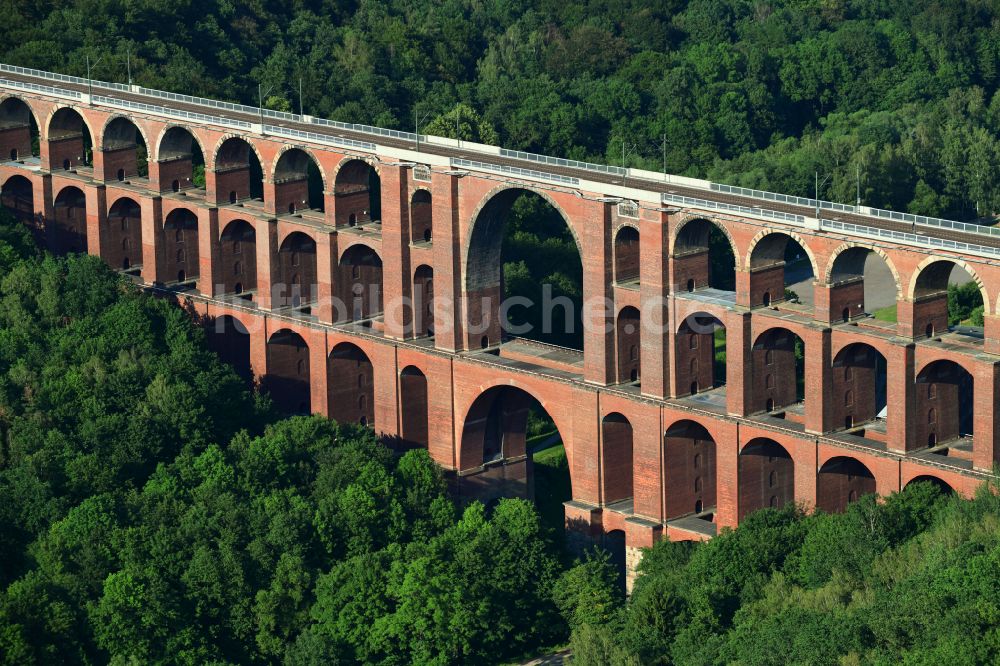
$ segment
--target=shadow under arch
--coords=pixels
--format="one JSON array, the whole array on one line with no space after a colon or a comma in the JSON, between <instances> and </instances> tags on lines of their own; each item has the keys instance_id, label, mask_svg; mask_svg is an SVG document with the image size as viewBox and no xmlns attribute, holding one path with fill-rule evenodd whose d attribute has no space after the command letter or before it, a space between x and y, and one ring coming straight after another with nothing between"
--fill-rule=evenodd
<instances>
[{"instance_id":1,"label":"shadow under arch","mask_svg":"<svg viewBox=\"0 0 1000 666\"><path fill-rule=\"evenodd\" d=\"M851 502L852 503L864 496L876 492L876 482L874 476L868 467L855 458L847 456L836 456L824 462L817 474L817 507L829 513L843 512Z\"/></svg>"},{"instance_id":2,"label":"shadow under arch","mask_svg":"<svg viewBox=\"0 0 1000 666\"><path fill-rule=\"evenodd\" d=\"M262 387L269 395L278 409L289 414L307 414L311 413L310 352L308 344L298 333L286 328L277 331L271 335L267 342L267 375L263 378Z\"/></svg>"},{"instance_id":3,"label":"shadow under arch","mask_svg":"<svg viewBox=\"0 0 1000 666\"><path fill-rule=\"evenodd\" d=\"M774 231L761 231L751 244L747 261L747 267L750 272L750 281L749 298L751 307L767 306L787 300L788 287L810 279L814 281L817 275L817 261L804 239L792 232ZM808 298L812 295L804 294Z\"/></svg>"},{"instance_id":4,"label":"shadow under arch","mask_svg":"<svg viewBox=\"0 0 1000 666\"><path fill-rule=\"evenodd\" d=\"M507 332L540 341L579 350L583 348L582 303L583 266L582 244L570 218L548 194L524 187L504 187L487 195L474 215L465 249L463 280L466 301L466 348L473 349L499 344Z\"/></svg>"},{"instance_id":5,"label":"shadow under arch","mask_svg":"<svg viewBox=\"0 0 1000 666\"><path fill-rule=\"evenodd\" d=\"M725 227L714 221L701 217L694 217L684 221L675 234L672 246L672 255L674 266L674 290L692 292L705 288L711 288L727 292L735 292L735 273L737 266L737 247Z\"/></svg>"},{"instance_id":6,"label":"shadow under arch","mask_svg":"<svg viewBox=\"0 0 1000 666\"><path fill-rule=\"evenodd\" d=\"M486 501L493 497L519 497L541 500L535 488L535 474L534 455L539 452L553 453L552 448L564 441L557 424L541 403L523 388L507 385L496 385L484 391L473 402L463 420L459 456L459 470L477 470L462 476L462 494ZM561 502L571 498L571 484L568 465L561 470L564 491L570 495L553 500L558 511L562 511ZM543 475L548 486L551 476L547 471Z\"/></svg>"},{"instance_id":7,"label":"shadow under arch","mask_svg":"<svg viewBox=\"0 0 1000 666\"><path fill-rule=\"evenodd\" d=\"M375 400L374 367L368 355L358 346L349 342L341 342L332 349L328 358L328 409L330 418L341 423L357 423L364 426L374 426L375 419L374 404Z\"/></svg>"},{"instance_id":8,"label":"shadow under arch","mask_svg":"<svg viewBox=\"0 0 1000 666\"><path fill-rule=\"evenodd\" d=\"M665 512L668 520L691 514L702 516L707 512L714 512L717 500L716 445L715 439L703 425L693 420L682 419L669 426L663 436L663 447L666 491Z\"/></svg>"},{"instance_id":9,"label":"shadow under arch","mask_svg":"<svg viewBox=\"0 0 1000 666\"><path fill-rule=\"evenodd\" d=\"M224 362L231 366L240 378L249 386L253 385L254 379L251 363L251 343L249 330L239 319L230 315L222 315L206 322L206 328L208 345L220 358Z\"/></svg>"},{"instance_id":10,"label":"shadow under arch","mask_svg":"<svg viewBox=\"0 0 1000 666\"><path fill-rule=\"evenodd\" d=\"M738 464L738 517L740 521L750 513L765 508L778 508L795 501L795 463L788 451L779 443L769 438L755 438L746 444L739 453Z\"/></svg>"},{"instance_id":11,"label":"shadow under arch","mask_svg":"<svg viewBox=\"0 0 1000 666\"><path fill-rule=\"evenodd\" d=\"M845 244L836 250L833 258L829 261L824 281L829 288L829 320L847 322L871 312L894 307L902 294L898 272L886 253L879 249L862 245ZM887 279L893 286L889 289L885 289Z\"/></svg>"},{"instance_id":12,"label":"shadow under arch","mask_svg":"<svg viewBox=\"0 0 1000 666\"><path fill-rule=\"evenodd\" d=\"M0 160L22 161L40 155L40 138L39 127L36 114L29 104L24 100L16 96L8 96L0 99Z\"/></svg>"}]
</instances>

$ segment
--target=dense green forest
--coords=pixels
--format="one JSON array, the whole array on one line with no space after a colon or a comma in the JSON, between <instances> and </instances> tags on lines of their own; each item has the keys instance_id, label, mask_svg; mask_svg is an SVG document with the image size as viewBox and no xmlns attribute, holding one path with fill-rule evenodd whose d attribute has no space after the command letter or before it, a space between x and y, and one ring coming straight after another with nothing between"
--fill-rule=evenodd
<instances>
[{"instance_id":1,"label":"dense green forest","mask_svg":"<svg viewBox=\"0 0 1000 666\"><path fill-rule=\"evenodd\" d=\"M488 516L478 503L463 508L449 497L441 471L423 450L397 457L367 430L310 416L282 420L206 347L204 332L174 303L145 295L92 256L42 257L25 230L0 211L0 664L65 663L384 663L467 663L516 656L565 639L567 629L552 595L564 565L553 536L527 501L504 500Z\"/></svg>"},{"instance_id":2,"label":"dense green forest","mask_svg":"<svg viewBox=\"0 0 1000 666\"><path fill-rule=\"evenodd\" d=\"M1000 38L995 27L1000 11L994 3L926 0L812 0L807 2L731 0L580 2L521 0L477 2L278 0L263 2L6 1L0 31L3 61L84 75L89 54L95 77L125 82L129 60L134 81L159 88L254 103L262 82L270 106L297 111L300 105L310 114L398 128L449 131L455 123L437 120L461 103L488 122L489 130L474 136L515 148L618 164L633 165L712 179L812 196L815 173L829 176L821 195L852 204L859 193L864 204L967 219L993 214L1000 196L997 132L1000 128Z\"/></svg>"},{"instance_id":3,"label":"dense green forest","mask_svg":"<svg viewBox=\"0 0 1000 666\"><path fill-rule=\"evenodd\" d=\"M919 482L881 502L870 495L849 506L845 514L804 516L793 507L756 512L737 528L701 545L661 542L645 554L629 604L599 603L607 574L592 562L571 570L582 592L574 600L583 603L567 614L573 627L573 663L579 666L619 666L643 664L753 664L757 666L891 664L970 666L1000 662L1000 633L997 628L1000 600L1000 504L996 486L984 487L973 502L942 496L937 486Z\"/></svg>"}]
</instances>

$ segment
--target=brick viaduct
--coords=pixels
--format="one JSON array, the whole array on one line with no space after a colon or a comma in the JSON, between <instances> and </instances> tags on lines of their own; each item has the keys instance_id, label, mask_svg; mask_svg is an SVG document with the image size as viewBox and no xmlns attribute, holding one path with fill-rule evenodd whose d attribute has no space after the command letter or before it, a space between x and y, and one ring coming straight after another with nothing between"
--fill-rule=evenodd
<instances>
[{"instance_id":1,"label":"brick viaduct","mask_svg":"<svg viewBox=\"0 0 1000 666\"><path fill-rule=\"evenodd\" d=\"M386 438L424 447L457 478L462 491L485 498L530 489L531 461L525 446L526 407L531 396L550 414L566 446L574 498L565 505L568 525L579 533L624 537L630 553L661 538L702 540L757 508L794 502L836 511L865 492L892 493L916 479L929 479L959 493L972 493L997 460L1000 258L997 240L937 221L889 222L864 209L814 211L792 200L761 202L764 193L726 193L702 181L552 160L467 143L340 125L285 114L253 115L256 110L102 83L97 95L82 80L8 68L0 73L0 160L3 204L37 229L54 250L94 253L154 289L169 293L210 322L210 340L238 370L263 382L280 406L368 424ZM587 325L581 352L501 337L496 314L504 220L513 198L525 190L540 194L563 215L583 257L583 284ZM948 274L956 264L973 276L984 298L985 334L947 329ZM898 324L880 322L865 314L865 265L883 261L895 283ZM798 242L815 277L811 307L784 300L786 247ZM721 237L734 256L735 290L712 287L709 237ZM724 382L713 376L716 330L725 330ZM205 188L193 186L193 161L203 155ZM251 165L260 165L262 191L251 192ZM318 172L323 191L309 192L309 171ZM37 156L32 156L32 127L40 133ZM82 163L92 144L92 166Z\"/></svg>"}]
</instances>

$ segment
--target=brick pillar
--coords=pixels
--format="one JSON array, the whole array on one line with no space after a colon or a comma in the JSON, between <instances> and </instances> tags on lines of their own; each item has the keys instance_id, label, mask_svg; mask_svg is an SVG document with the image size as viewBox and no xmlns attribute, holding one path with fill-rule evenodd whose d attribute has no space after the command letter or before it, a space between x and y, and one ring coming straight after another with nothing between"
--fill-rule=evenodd
<instances>
[{"instance_id":1,"label":"brick pillar","mask_svg":"<svg viewBox=\"0 0 1000 666\"><path fill-rule=\"evenodd\" d=\"M113 173L111 178L109 178L105 168L106 161L103 147L94 145L92 151L93 180L97 182L103 183L109 180L116 180Z\"/></svg>"},{"instance_id":2,"label":"brick pillar","mask_svg":"<svg viewBox=\"0 0 1000 666\"><path fill-rule=\"evenodd\" d=\"M331 230L317 231L317 302L314 311L321 323L331 324L335 321L334 310L334 275L337 268L337 237L335 232Z\"/></svg>"},{"instance_id":3,"label":"brick pillar","mask_svg":"<svg viewBox=\"0 0 1000 666\"><path fill-rule=\"evenodd\" d=\"M818 457L817 445L815 441L799 441L793 448L783 444L791 455L794 463L794 494L796 503L804 507L806 511L811 511L816 504L817 492Z\"/></svg>"},{"instance_id":4,"label":"brick pillar","mask_svg":"<svg viewBox=\"0 0 1000 666\"><path fill-rule=\"evenodd\" d=\"M160 163L152 158L152 154L151 152L147 161L149 186L153 192L162 192L163 190L160 184ZM150 151L153 147L147 147Z\"/></svg>"},{"instance_id":5,"label":"brick pillar","mask_svg":"<svg viewBox=\"0 0 1000 666\"><path fill-rule=\"evenodd\" d=\"M452 379L453 357L443 357L428 365L426 375L428 390L428 451L433 460L446 469L457 469L457 443L455 439L455 429L453 408L454 402L454 384Z\"/></svg>"},{"instance_id":6,"label":"brick pillar","mask_svg":"<svg viewBox=\"0 0 1000 666\"><path fill-rule=\"evenodd\" d=\"M310 328L306 332L305 338L309 347L310 377L310 391L311 413L329 416L328 379L328 351L325 329Z\"/></svg>"},{"instance_id":7,"label":"brick pillar","mask_svg":"<svg viewBox=\"0 0 1000 666\"><path fill-rule=\"evenodd\" d=\"M567 443L567 452L572 451L570 458L573 499L594 505L599 505L601 501L600 492L600 457L599 452L600 430L599 419L594 416L599 414L598 393L590 391L575 391L572 432L572 442Z\"/></svg>"},{"instance_id":8,"label":"brick pillar","mask_svg":"<svg viewBox=\"0 0 1000 666\"><path fill-rule=\"evenodd\" d=\"M102 258L102 232L105 228L107 208L107 198L106 187L102 184L95 184L94 186L83 188L86 204L86 230L88 254Z\"/></svg>"},{"instance_id":9,"label":"brick pillar","mask_svg":"<svg viewBox=\"0 0 1000 666\"><path fill-rule=\"evenodd\" d=\"M716 523L719 529L726 527L736 527L738 523L739 508L738 503L739 494L738 481L738 472L739 452L742 442L740 428L738 423L727 421L719 422L719 428L715 431L718 438L716 442Z\"/></svg>"},{"instance_id":10,"label":"brick pillar","mask_svg":"<svg viewBox=\"0 0 1000 666\"><path fill-rule=\"evenodd\" d=\"M976 469L992 471L994 465L1000 462L1000 451L997 446L997 413L998 381L1000 381L1000 367L992 359L980 357L976 363L974 373L974 413L973 436L973 462Z\"/></svg>"},{"instance_id":11,"label":"brick pillar","mask_svg":"<svg viewBox=\"0 0 1000 666\"><path fill-rule=\"evenodd\" d=\"M806 339L803 340L805 347L805 428L806 432L821 433L827 432L831 426L831 355L831 328L811 329L805 332Z\"/></svg>"},{"instance_id":12,"label":"brick pillar","mask_svg":"<svg viewBox=\"0 0 1000 666\"><path fill-rule=\"evenodd\" d=\"M399 372L397 356L397 347L386 345L376 345L373 349L372 361L374 374L374 425L376 433L380 436L394 438L400 435L398 380Z\"/></svg>"},{"instance_id":13,"label":"brick pillar","mask_svg":"<svg viewBox=\"0 0 1000 666\"><path fill-rule=\"evenodd\" d=\"M211 297L215 295L215 272L216 260L219 248L218 237L218 208L196 208L198 219L198 235L199 271L197 284L199 293L205 296Z\"/></svg>"},{"instance_id":14,"label":"brick pillar","mask_svg":"<svg viewBox=\"0 0 1000 666\"><path fill-rule=\"evenodd\" d=\"M383 290L385 336L397 339L411 338L412 302L409 251L409 239L407 182L408 170L398 167L382 166L381 175Z\"/></svg>"},{"instance_id":15,"label":"brick pillar","mask_svg":"<svg viewBox=\"0 0 1000 666\"><path fill-rule=\"evenodd\" d=\"M437 172L432 172L432 204L433 238L432 242L434 281L434 318L435 348L447 351L457 351L464 348L464 332L461 318L463 309L460 302L463 286L461 282L461 241L459 231L459 177Z\"/></svg>"},{"instance_id":16,"label":"brick pillar","mask_svg":"<svg viewBox=\"0 0 1000 666\"><path fill-rule=\"evenodd\" d=\"M584 380L590 383L605 385L615 381L614 345L615 339L612 282L612 270L611 205L597 202L584 202L580 207L576 227L581 236L583 271Z\"/></svg>"},{"instance_id":17,"label":"brick pillar","mask_svg":"<svg viewBox=\"0 0 1000 666\"><path fill-rule=\"evenodd\" d=\"M749 311L730 311L727 315L725 323L726 327L726 404L727 413L734 416L747 416L750 403L750 393L752 386L751 370L752 366L752 346L751 315Z\"/></svg>"},{"instance_id":18,"label":"brick pillar","mask_svg":"<svg viewBox=\"0 0 1000 666\"><path fill-rule=\"evenodd\" d=\"M663 474L663 428L662 410L658 410L659 418L655 426L641 427L633 430L633 500L635 513L656 521L662 521L664 513L663 504L664 499Z\"/></svg>"},{"instance_id":19,"label":"brick pillar","mask_svg":"<svg viewBox=\"0 0 1000 666\"><path fill-rule=\"evenodd\" d=\"M583 556L586 551L599 543L603 534L603 514L602 509L588 503L575 500L571 500L564 503L564 510L567 547L570 551L579 556Z\"/></svg>"},{"instance_id":20,"label":"brick pillar","mask_svg":"<svg viewBox=\"0 0 1000 666\"><path fill-rule=\"evenodd\" d=\"M890 349L890 355L886 358L887 370L887 446L889 451L904 452L916 449L915 439L914 414L916 403L915 366L915 346L911 344L894 344Z\"/></svg>"},{"instance_id":21,"label":"brick pillar","mask_svg":"<svg viewBox=\"0 0 1000 666\"><path fill-rule=\"evenodd\" d=\"M625 569L626 585L626 592L630 594L637 576L639 565L642 559L642 549L650 548L663 538L664 529L662 524L649 521L636 517L629 517L625 522L626 565Z\"/></svg>"},{"instance_id":22,"label":"brick pillar","mask_svg":"<svg viewBox=\"0 0 1000 666\"><path fill-rule=\"evenodd\" d=\"M42 171L49 172L51 171L51 163L49 145L46 134L47 134L45 128L39 126L39 149L40 167Z\"/></svg>"},{"instance_id":23,"label":"brick pillar","mask_svg":"<svg viewBox=\"0 0 1000 666\"><path fill-rule=\"evenodd\" d=\"M250 361L253 374L256 381L260 382L267 373L267 340L269 332L269 319L265 314L254 318L255 322L260 322L248 329L250 336Z\"/></svg>"},{"instance_id":24,"label":"brick pillar","mask_svg":"<svg viewBox=\"0 0 1000 666\"><path fill-rule=\"evenodd\" d=\"M984 349L986 353L1000 355L1000 315L996 314L984 315Z\"/></svg>"},{"instance_id":25,"label":"brick pillar","mask_svg":"<svg viewBox=\"0 0 1000 666\"><path fill-rule=\"evenodd\" d=\"M911 340L915 338L914 323L914 302L907 300L897 300L897 335Z\"/></svg>"},{"instance_id":26,"label":"brick pillar","mask_svg":"<svg viewBox=\"0 0 1000 666\"><path fill-rule=\"evenodd\" d=\"M263 197L264 201L263 205L264 211L267 215L275 216L277 215L276 206L276 191L277 189L274 182L265 176L263 179L262 186Z\"/></svg>"},{"instance_id":27,"label":"brick pillar","mask_svg":"<svg viewBox=\"0 0 1000 666\"><path fill-rule=\"evenodd\" d=\"M640 210L640 334L641 390L643 394L657 398L667 397L670 383L670 351L667 344L669 329L673 327L670 321L667 301L670 263L667 247L669 238L669 217L663 212L644 209Z\"/></svg>"},{"instance_id":28,"label":"brick pillar","mask_svg":"<svg viewBox=\"0 0 1000 666\"><path fill-rule=\"evenodd\" d=\"M160 196L155 195L150 197L139 197L142 233L142 256L143 260L142 277L147 284L160 283L165 282L162 273L164 264L162 229L163 225L162 200Z\"/></svg>"},{"instance_id":29,"label":"brick pillar","mask_svg":"<svg viewBox=\"0 0 1000 666\"><path fill-rule=\"evenodd\" d=\"M276 259L278 250L277 233L277 221L273 219L267 220L259 220L254 221L256 242L257 296L257 304L260 309L270 310L272 305L272 288L273 278L277 271Z\"/></svg>"},{"instance_id":30,"label":"brick pillar","mask_svg":"<svg viewBox=\"0 0 1000 666\"><path fill-rule=\"evenodd\" d=\"M51 174L42 174L37 185L33 184L33 207L36 215L42 215L46 220L54 218L54 204L52 178Z\"/></svg>"},{"instance_id":31,"label":"brick pillar","mask_svg":"<svg viewBox=\"0 0 1000 666\"><path fill-rule=\"evenodd\" d=\"M735 272L735 284L736 290L735 301L736 305L747 308L751 307L750 286L751 282L750 277L750 272L739 267ZM738 258L736 263L739 264Z\"/></svg>"},{"instance_id":32,"label":"brick pillar","mask_svg":"<svg viewBox=\"0 0 1000 666\"><path fill-rule=\"evenodd\" d=\"M204 174L206 191L205 200L209 205L216 206L224 202L219 201L218 190L218 175L214 168L210 168L206 163ZM228 204L228 197L225 202Z\"/></svg>"}]
</instances>

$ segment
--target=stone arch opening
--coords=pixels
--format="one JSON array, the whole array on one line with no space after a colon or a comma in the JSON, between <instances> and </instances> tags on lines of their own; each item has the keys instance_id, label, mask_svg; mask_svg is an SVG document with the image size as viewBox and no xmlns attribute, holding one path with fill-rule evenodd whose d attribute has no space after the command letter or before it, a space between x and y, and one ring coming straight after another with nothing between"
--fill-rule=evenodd
<instances>
[{"instance_id":1,"label":"stone arch opening","mask_svg":"<svg viewBox=\"0 0 1000 666\"><path fill-rule=\"evenodd\" d=\"M805 248L792 236L778 231L762 236L752 249L749 262L750 280L750 307L768 306L781 302L786 302L812 304L812 286L816 273L812 260Z\"/></svg>"},{"instance_id":2,"label":"stone arch opening","mask_svg":"<svg viewBox=\"0 0 1000 666\"><path fill-rule=\"evenodd\" d=\"M853 457L837 456L825 462L819 470L817 480L817 507L829 513L838 513L844 511L849 504L864 496L876 492L876 483L873 473L862 463Z\"/></svg>"},{"instance_id":3,"label":"stone arch opening","mask_svg":"<svg viewBox=\"0 0 1000 666\"><path fill-rule=\"evenodd\" d=\"M765 508L778 508L795 501L794 472L794 461L786 449L771 438L755 438L746 444L739 454L738 469L738 519L741 520L750 513Z\"/></svg>"},{"instance_id":4,"label":"stone arch opening","mask_svg":"<svg viewBox=\"0 0 1000 666\"><path fill-rule=\"evenodd\" d=\"M708 288L726 292L735 292L735 279L736 257L735 248L730 239L718 224L702 217L685 222L674 241L673 250L674 290L679 291L695 291Z\"/></svg>"},{"instance_id":5,"label":"stone arch opening","mask_svg":"<svg viewBox=\"0 0 1000 666\"><path fill-rule=\"evenodd\" d=\"M92 165L93 138L82 115L72 108L64 107L57 110L50 119L47 134L49 161L51 170L72 170L82 166L88 166Z\"/></svg>"},{"instance_id":6,"label":"stone arch opening","mask_svg":"<svg viewBox=\"0 0 1000 666\"><path fill-rule=\"evenodd\" d=\"M236 204L252 199L260 201L264 201L263 178L263 170L258 155L249 142L239 137L229 137L219 147L214 158L215 181L218 201Z\"/></svg>"},{"instance_id":7,"label":"stone arch opening","mask_svg":"<svg viewBox=\"0 0 1000 666\"><path fill-rule=\"evenodd\" d=\"M831 394L832 418L835 426L847 429L863 428L854 434L871 437L884 441L888 416L887 405L887 363L885 357L875 348L864 343L851 343L838 352L832 361Z\"/></svg>"},{"instance_id":8,"label":"stone arch opening","mask_svg":"<svg viewBox=\"0 0 1000 666\"><path fill-rule=\"evenodd\" d=\"M216 280L222 282L224 293L239 295L252 300L257 287L256 252L256 233L252 224L245 220L237 219L229 222L225 227L220 237L220 270Z\"/></svg>"},{"instance_id":9,"label":"stone arch opening","mask_svg":"<svg viewBox=\"0 0 1000 666\"><path fill-rule=\"evenodd\" d=\"M40 138L39 129L33 112L27 103L17 97L6 97L0 104L0 160L23 161L40 156Z\"/></svg>"},{"instance_id":10,"label":"stone arch opening","mask_svg":"<svg viewBox=\"0 0 1000 666\"><path fill-rule=\"evenodd\" d=\"M336 345L330 353L328 361L328 405L330 418L341 423L356 423L361 425L374 427L375 414L374 407L375 394L373 365L365 352L352 343L343 342Z\"/></svg>"},{"instance_id":11,"label":"stone arch opening","mask_svg":"<svg viewBox=\"0 0 1000 666\"><path fill-rule=\"evenodd\" d=\"M505 336L520 336L542 342L579 350L583 350L582 299L583 271L580 248L569 222L551 202L538 193L526 189L512 188L499 191L486 201L473 221L465 260L466 344L469 349L478 348L480 339L486 337L489 346L499 344Z\"/></svg>"},{"instance_id":12,"label":"stone arch opening","mask_svg":"<svg viewBox=\"0 0 1000 666\"><path fill-rule=\"evenodd\" d=\"M494 386L481 393L471 405L464 419L459 457L459 470L481 469L475 474L463 477L471 494L485 500L497 496L527 497L536 500L544 524L560 533L564 526L563 502L572 498L571 480L561 434L548 412L532 395L520 388L508 386Z\"/></svg>"},{"instance_id":13,"label":"stone arch opening","mask_svg":"<svg viewBox=\"0 0 1000 666\"><path fill-rule=\"evenodd\" d=\"M675 339L676 360L675 387L677 395L692 395L705 391L724 386L726 381L726 327L716 316L703 312L698 312L687 316L679 325Z\"/></svg>"},{"instance_id":14,"label":"stone arch opening","mask_svg":"<svg viewBox=\"0 0 1000 666\"><path fill-rule=\"evenodd\" d=\"M0 189L0 205L9 212L18 220L33 229L37 233L39 231L35 217L34 190L32 182L24 176L16 175L7 179Z\"/></svg>"},{"instance_id":15,"label":"stone arch opening","mask_svg":"<svg viewBox=\"0 0 1000 666\"><path fill-rule=\"evenodd\" d=\"M426 375L413 365L404 368L400 373L399 379L401 435L403 445L407 447L427 448L429 443L428 404L428 391Z\"/></svg>"},{"instance_id":16,"label":"stone arch opening","mask_svg":"<svg viewBox=\"0 0 1000 666\"><path fill-rule=\"evenodd\" d=\"M279 214L295 214L304 210L325 211L323 176L318 165L312 156L301 148L292 148L282 152L274 167L275 209Z\"/></svg>"},{"instance_id":17,"label":"stone arch opening","mask_svg":"<svg viewBox=\"0 0 1000 666\"><path fill-rule=\"evenodd\" d=\"M434 294L433 269L426 265L419 265L414 273L413 282L413 329L415 337L434 336Z\"/></svg>"},{"instance_id":18,"label":"stone arch opening","mask_svg":"<svg viewBox=\"0 0 1000 666\"><path fill-rule=\"evenodd\" d=\"M716 442L704 426L691 420L681 420L670 426L663 435L665 482L665 512L668 520L694 513L707 520L712 520L717 502Z\"/></svg>"},{"instance_id":19,"label":"stone arch opening","mask_svg":"<svg viewBox=\"0 0 1000 666\"><path fill-rule=\"evenodd\" d=\"M180 284L196 280L199 275L200 261L199 257L198 220L196 214L189 210L182 208L173 210L168 214L164 224L163 239L165 264L164 269L165 280L169 283L174 282Z\"/></svg>"},{"instance_id":20,"label":"stone arch opening","mask_svg":"<svg viewBox=\"0 0 1000 666\"><path fill-rule=\"evenodd\" d=\"M801 404L805 398L805 345L801 338L790 330L778 327L770 329L759 335L751 350L752 372L751 412L773 411L795 406L773 415L792 420L803 419Z\"/></svg>"},{"instance_id":21,"label":"stone arch opening","mask_svg":"<svg viewBox=\"0 0 1000 666\"><path fill-rule=\"evenodd\" d=\"M899 291L899 285L893 270L884 257L870 248L858 246L851 246L838 253L832 262L828 277L829 291L829 321L848 322L872 313L878 318L887 321L895 321L896 304Z\"/></svg>"},{"instance_id":22,"label":"stone arch opening","mask_svg":"<svg viewBox=\"0 0 1000 666\"><path fill-rule=\"evenodd\" d=\"M962 438L971 438L973 433L975 388L973 376L962 366L950 360L937 360L924 367L918 374L916 380L916 443L918 447L934 447L946 444L960 447ZM944 449L943 454L950 454Z\"/></svg>"},{"instance_id":23,"label":"stone arch opening","mask_svg":"<svg viewBox=\"0 0 1000 666\"><path fill-rule=\"evenodd\" d=\"M141 207L136 201L128 197L123 197L114 202L109 210L106 222L106 228L102 238L103 249L102 256L112 266L126 271L141 268L143 261L143 246Z\"/></svg>"},{"instance_id":24,"label":"stone arch opening","mask_svg":"<svg viewBox=\"0 0 1000 666\"><path fill-rule=\"evenodd\" d=\"M209 322L207 326L207 337L209 346L220 358L224 362L231 366L239 377L250 387L253 383L253 374L251 362L251 343L249 331L239 319L229 315L223 315Z\"/></svg>"},{"instance_id":25,"label":"stone arch opening","mask_svg":"<svg viewBox=\"0 0 1000 666\"><path fill-rule=\"evenodd\" d=\"M631 504L633 496L633 429L629 420L623 414L615 412L604 416L601 423L602 459L602 497L605 505L611 505L621 502L627 502Z\"/></svg>"},{"instance_id":26,"label":"stone arch opening","mask_svg":"<svg viewBox=\"0 0 1000 666\"><path fill-rule=\"evenodd\" d=\"M372 318L383 312L383 271L382 260L373 249L365 245L357 244L347 249L341 257L338 270L339 274L340 300L343 305L344 313L348 321L360 321Z\"/></svg>"},{"instance_id":27,"label":"stone arch opening","mask_svg":"<svg viewBox=\"0 0 1000 666\"><path fill-rule=\"evenodd\" d=\"M616 332L617 382L621 384L641 382L641 343L640 312L636 307L626 306L618 314L615 328Z\"/></svg>"},{"instance_id":28,"label":"stone arch opening","mask_svg":"<svg viewBox=\"0 0 1000 666\"><path fill-rule=\"evenodd\" d=\"M952 326L962 325L983 326L984 293L975 276L971 275L962 265L942 258L925 265L915 277L913 289L913 336L930 338L947 333Z\"/></svg>"},{"instance_id":29,"label":"stone arch opening","mask_svg":"<svg viewBox=\"0 0 1000 666\"><path fill-rule=\"evenodd\" d=\"M942 495L953 495L955 492L954 488L948 483L938 477L931 475L917 475L905 484L904 489L916 484L925 483L931 484L939 490Z\"/></svg>"},{"instance_id":30,"label":"stone arch opening","mask_svg":"<svg viewBox=\"0 0 1000 666\"><path fill-rule=\"evenodd\" d=\"M105 127L101 146L103 154L105 181L124 181L128 179L148 177L148 150L144 139L137 125L127 118L119 116L112 119Z\"/></svg>"},{"instance_id":31,"label":"stone arch opening","mask_svg":"<svg viewBox=\"0 0 1000 666\"><path fill-rule=\"evenodd\" d=\"M336 174L334 187L336 226L361 226L381 222L381 191L380 176L374 167L364 160L352 159L343 164ZM430 217L428 211L427 221L429 225ZM414 236L414 241L419 237Z\"/></svg>"},{"instance_id":32,"label":"stone arch opening","mask_svg":"<svg viewBox=\"0 0 1000 666\"><path fill-rule=\"evenodd\" d=\"M528 455L527 439L530 413L534 412L538 417L551 422L549 415L537 400L525 390L510 386L494 386L480 394L470 407L463 426L461 460L461 469L475 468L491 462L520 457Z\"/></svg>"},{"instance_id":33,"label":"stone arch opening","mask_svg":"<svg viewBox=\"0 0 1000 666\"><path fill-rule=\"evenodd\" d=\"M431 192L421 189L414 192L410 204L411 230L411 242L418 243L430 243L433 237L432 214L433 209Z\"/></svg>"},{"instance_id":34,"label":"stone arch opening","mask_svg":"<svg viewBox=\"0 0 1000 666\"><path fill-rule=\"evenodd\" d=\"M638 230L631 226L627 225L621 227L615 235L614 246L614 280L617 285L638 285L640 281L639 271L640 263L640 240Z\"/></svg>"},{"instance_id":35,"label":"stone arch opening","mask_svg":"<svg viewBox=\"0 0 1000 666\"><path fill-rule=\"evenodd\" d=\"M87 227L87 205L84 193L77 187L70 186L62 189L55 198L52 223L49 229L49 245L53 253L61 255L72 253L84 253L88 251Z\"/></svg>"},{"instance_id":36,"label":"stone arch opening","mask_svg":"<svg viewBox=\"0 0 1000 666\"><path fill-rule=\"evenodd\" d=\"M277 260L278 268L277 280L272 285L272 307L300 307L313 303L317 294L317 261L316 242L305 233L296 231L286 236L279 247Z\"/></svg>"},{"instance_id":37,"label":"stone arch opening","mask_svg":"<svg viewBox=\"0 0 1000 666\"><path fill-rule=\"evenodd\" d=\"M300 335L288 329L281 329L269 337L267 344L267 375L264 379L263 386L278 409L287 414L309 414L311 410L310 375L310 354L308 345Z\"/></svg>"},{"instance_id":38,"label":"stone arch opening","mask_svg":"<svg viewBox=\"0 0 1000 666\"><path fill-rule=\"evenodd\" d=\"M157 153L157 159L159 174L159 191L164 192L178 192L190 189L205 187L205 164L204 155L200 145L193 133L187 129L179 126L172 126L162 136Z\"/></svg>"}]
</instances>

